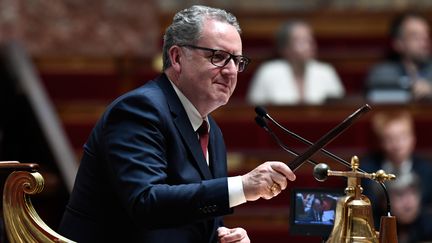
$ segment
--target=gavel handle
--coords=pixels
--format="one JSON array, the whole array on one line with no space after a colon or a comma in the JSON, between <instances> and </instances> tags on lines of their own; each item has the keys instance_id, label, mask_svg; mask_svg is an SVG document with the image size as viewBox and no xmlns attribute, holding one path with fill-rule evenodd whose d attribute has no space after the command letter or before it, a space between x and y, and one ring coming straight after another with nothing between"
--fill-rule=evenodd
<instances>
[{"instance_id":1,"label":"gavel handle","mask_svg":"<svg viewBox=\"0 0 432 243\"><path fill-rule=\"evenodd\" d=\"M343 132L349 127L358 119L367 112L371 110L371 107L367 104L366 104L360 108L348 117L342 122L323 136L315 143L310 147L302 154L294 159L294 160L287 165L294 171L307 160L316 152L325 146Z\"/></svg>"}]
</instances>

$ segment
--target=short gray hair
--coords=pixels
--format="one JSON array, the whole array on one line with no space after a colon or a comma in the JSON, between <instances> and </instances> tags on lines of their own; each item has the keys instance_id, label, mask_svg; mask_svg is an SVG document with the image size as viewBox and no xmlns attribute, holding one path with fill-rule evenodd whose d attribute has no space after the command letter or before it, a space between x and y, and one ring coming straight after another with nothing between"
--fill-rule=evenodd
<instances>
[{"instance_id":1,"label":"short gray hair","mask_svg":"<svg viewBox=\"0 0 432 243\"><path fill-rule=\"evenodd\" d=\"M167 28L164 36L163 51L163 70L165 70L171 66L171 62L168 53L169 49L174 45L195 44L201 36L203 23L205 19L212 19L227 23L235 27L240 34L241 30L238 21L234 15L224 10L200 5L194 5L175 14L172 24Z\"/></svg>"}]
</instances>

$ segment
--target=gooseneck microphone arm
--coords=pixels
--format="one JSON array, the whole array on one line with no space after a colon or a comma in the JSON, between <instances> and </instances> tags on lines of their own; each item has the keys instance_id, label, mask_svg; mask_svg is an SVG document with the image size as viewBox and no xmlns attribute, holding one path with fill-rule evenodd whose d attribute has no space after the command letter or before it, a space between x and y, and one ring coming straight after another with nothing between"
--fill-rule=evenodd
<instances>
[{"instance_id":1,"label":"gooseneck microphone arm","mask_svg":"<svg viewBox=\"0 0 432 243\"><path fill-rule=\"evenodd\" d=\"M298 153L290 149L281 141L267 124L265 120L262 117L258 116L255 118L256 123L266 131L281 148L292 155L296 156L300 155ZM313 160L309 159L307 161L312 164L315 165L319 164Z\"/></svg>"},{"instance_id":2,"label":"gooseneck microphone arm","mask_svg":"<svg viewBox=\"0 0 432 243\"><path fill-rule=\"evenodd\" d=\"M352 114L341 123L337 126L331 130L322 137L314 144L307 149L304 153L297 157L289 164L290 168L294 171L302 164L307 160L316 152L321 149L344 131L350 126L360 117L372 108L367 104L362 107ZM345 163L342 164L346 165Z\"/></svg>"},{"instance_id":3,"label":"gooseneck microphone arm","mask_svg":"<svg viewBox=\"0 0 432 243\"><path fill-rule=\"evenodd\" d=\"M296 139L308 145L313 145L313 143L306 139L291 131L283 126L270 116L264 108L260 106L255 107L255 112L256 112L258 116L268 119L270 121L285 132ZM350 163L325 149L321 149L320 151L329 157L345 165L345 166L350 167Z\"/></svg>"},{"instance_id":4,"label":"gooseneck microphone arm","mask_svg":"<svg viewBox=\"0 0 432 243\"><path fill-rule=\"evenodd\" d=\"M302 154L292 161L289 165L291 169L295 171L304 161L312 156L316 152L322 148L334 139L354 123L355 119L356 120L371 109L370 105L365 105L352 114L341 123L323 136L315 143L311 146Z\"/></svg>"}]
</instances>

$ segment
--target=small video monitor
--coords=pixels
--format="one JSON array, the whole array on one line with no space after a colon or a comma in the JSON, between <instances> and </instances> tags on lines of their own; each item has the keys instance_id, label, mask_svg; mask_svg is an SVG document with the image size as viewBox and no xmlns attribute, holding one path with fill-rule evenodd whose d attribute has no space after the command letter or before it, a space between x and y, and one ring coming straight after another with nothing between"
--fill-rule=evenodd
<instances>
[{"instance_id":1,"label":"small video monitor","mask_svg":"<svg viewBox=\"0 0 432 243\"><path fill-rule=\"evenodd\" d=\"M290 233L293 235L320 236L326 238L328 237L332 230L335 218L336 206L337 202L340 197L344 196L343 189L339 188L293 188L291 192L291 198L290 215L289 219L290 223Z\"/></svg>"}]
</instances>

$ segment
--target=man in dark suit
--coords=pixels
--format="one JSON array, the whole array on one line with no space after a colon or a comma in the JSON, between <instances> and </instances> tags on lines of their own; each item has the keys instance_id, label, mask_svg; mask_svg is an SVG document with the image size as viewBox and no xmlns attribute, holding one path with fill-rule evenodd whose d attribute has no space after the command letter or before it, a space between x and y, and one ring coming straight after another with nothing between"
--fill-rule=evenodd
<instances>
[{"instance_id":1,"label":"man in dark suit","mask_svg":"<svg viewBox=\"0 0 432 243\"><path fill-rule=\"evenodd\" d=\"M432 98L432 61L430 55L430 30L428 20L419 14L412 12L408 12L400 15L395 18L390 28L390 35L393 52L390 59L372 67L366 79L367 97L374 102L407 102Z\"/></svg>"},{"instance_id":2,"label":"man in dark suit","mask_svg":"<svg viewBox=\"0 0 432 243\"><path fill-rule=\"evenodd\" d=\"M432 216L430 210L426 210L422 208L421 199L421 190L422 186L417 175L414 173L407 173L400 176L396 180L391 183L388 183L387 188L392 204L392 213L397 219L397 230L398 242L402 243L409 242L431 242L432 238L432 223L430 219Z\"/></svg>"},{"instance_id":3,"label":"man in dark suit","mask_svg":"<svg viewBox=\"0 0 432 243\"><path fill-rule=\"evenodd\" d=\"M193 6L176 14L171 25L166 30L163 49L164 73L145 85L122 96L111 104L96 125L84 147L84 152L72 194L60 227L61 234L79 242L242 242L250 242L245 230L241 228L229 229L223 226L221 216L231 213L234 206L261 198L270 199L286 188L288 180L294 180L295 176L286 164L279 162L265 162L245 175L227 178L226 151L221 131L208 113L227 103L236 85L238 71L242 72L250 60L242 55L242 45L239 26L235 17L223 10L200 6Z\"/></svg>"},{"instance_id":4,"label":"man in dark suit","mask_svg":"<svg viewBox=\"0 0 432 243\"><path fill-rule=\"evenodd\" d=\"M323 211L323 203L321 199L316 197L313 201L312 204L311 208L306 212L306 219L309 221L320 222L322 221Z\"/></svg>"}]
</instances>

